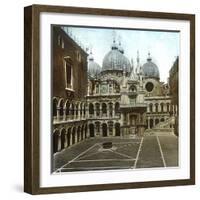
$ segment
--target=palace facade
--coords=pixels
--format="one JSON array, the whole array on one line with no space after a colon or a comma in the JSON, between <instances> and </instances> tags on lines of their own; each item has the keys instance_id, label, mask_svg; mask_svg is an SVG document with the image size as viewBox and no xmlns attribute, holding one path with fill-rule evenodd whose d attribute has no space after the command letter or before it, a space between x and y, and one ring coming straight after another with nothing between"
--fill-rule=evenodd
<instances>
[{"instance_id":1,"label":"palace facade","mask_svg":"<svg viewBox=\"0 0 200 200\"><path fill-rule=\"evenodd\" d=\"M177 104L173 102L169 83L164 83L160 81L160 75L158 66L153 61L149 52L146 62L142 64L140 62L139 52L137 52L136 59L136 66L125 56L125 51L120 43L118 44L115 40L111 41L111 47L105 55L103 61L102 66L95 62L92 52L88 53L61 28L54 25L53 32L53 100L52 104L53 126L52 134L53 148L53 152L55 153L90 138L97 137L126 137L128 138L153 134L174 134L174 126L177 116Z\"/></svg>"}]
</instances>

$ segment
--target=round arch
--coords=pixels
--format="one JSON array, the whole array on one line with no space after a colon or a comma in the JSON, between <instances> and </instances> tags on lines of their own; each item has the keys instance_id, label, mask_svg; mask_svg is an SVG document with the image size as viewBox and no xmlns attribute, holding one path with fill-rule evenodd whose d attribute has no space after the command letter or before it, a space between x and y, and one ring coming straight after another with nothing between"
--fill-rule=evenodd
<instances>
[{"instance_id":1,"label":"round arch","mask_svg":"<svg viewBox=\"0 0 200 200\"><path fill-rule=\"evenodd\" d=\"M57 112L58 102L57 98L54 97L53 100L53 117L56 117L57 116Z\"/></svg>"},{"instance_id":2,"label":"round arch","mask_svg":"<svg viewBox=\"0 0 200 200\"><path fill-rule=\"evenodd\" d=\"M107 125L108 124L104 123L102 125L102 133L103 137L107 137Z\"/></svg>"},{"instance_id":3,"label":"round arch","mask_svg":"<svg viewBox=\"0 0 200 200\"><path fill-rule=\"evenodd\" d=\"M90 137L94 137L94 124L89 124L89 131Z\"/></svg>"},{"instance_id":4,"label":"round arch","mask_svg":"<svg viewBox=\"0 0 200 200\"><path fill-rule=\"evenodd\" d=\"M59 134L60 134L58 129L55 129L53 132L53 153L55 153L59 151Z\"/></svg>"},{"instance_id":5,"label":"round arch","mask_svg":"<svg viewBox=\"0 0 200 200\"><path fill-rule=\"evenodd\" d=\"M62 128L60 132L61 138L61 150L65 148L65 139L66 131L63 127L63 130Z\"/></svg>"},{"instance_id":6,"label":"round arch","mask_svg":"<svg viewBox=\"0 0 200 200\"><path fill-rule=\"evenodd\" d=\"M67 146L68 148L71 144L70 145L71 137L71 129L70 127L67 131Z\"/></svg>"},{"instance_id":7,"label":"round arch","mask_svg":"<svg viewBox=\"0 0 200 200\"><path fill-rule=\"evenodd\" d=\"M120 136L121 134L121 132L120 123L116 122L118 123L115 123L115 134L116 136Z\"/></svg>"}]
</instances>

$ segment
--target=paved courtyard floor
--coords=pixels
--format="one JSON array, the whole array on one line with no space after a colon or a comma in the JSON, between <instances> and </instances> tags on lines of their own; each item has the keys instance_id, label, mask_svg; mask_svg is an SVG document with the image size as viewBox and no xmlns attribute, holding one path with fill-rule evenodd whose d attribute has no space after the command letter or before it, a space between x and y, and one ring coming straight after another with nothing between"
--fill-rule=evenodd
<instances>
[{"instance_id":1,"label":"paved courtyard floor","mask_svg":"<svg viewBox=\"0 0 200 200\"><path fill-rule=\"evenodd\" d=\"M137 138L92 138L81 142L77 144L54 155L53 162L53 171L56 172L83 171L115 169L155 168L160 167L173 167L178 166L178 139L176 136L167 135L163 136L148 136ZM102 143L110 141L113 143L113 147L106 150L102 148Z\"/></svg>"}]
</instances>

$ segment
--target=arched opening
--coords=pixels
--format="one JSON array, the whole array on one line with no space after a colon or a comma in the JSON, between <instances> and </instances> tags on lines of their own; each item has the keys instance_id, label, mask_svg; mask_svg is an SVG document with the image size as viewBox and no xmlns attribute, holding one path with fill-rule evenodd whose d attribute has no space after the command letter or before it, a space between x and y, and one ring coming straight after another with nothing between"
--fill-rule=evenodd
<instances>
[{"instance_id":1,"label":"arched opening","mask_svg":"<svg viewBox=\"0 0 200 200\"><path fill-rule=\"evenodd\" d=\"M103 116L106 116L107 114L107 107L106 103L102 103L102 112Z\"/></svg>"},{"instance_id":2,"label":"arched opening","mask_svg":"<svg viewBox=\"0 0 200 200\"><path fill-rule=\"evenodd\" d=\"M80 116L82 119L83 109L83 104L81 102L80 107Z\"/></svg>"},{"instance_id":3,"label":"arched opening","mask_svg":"<svg viewBox=\"0 0 200 200\"><path fill-rule=\"evenodd\" d=\"M113 121L109 121L108 123L108 127L109 135L113 136Z\"/></svg>"},{"instance_id":4,"label":"arched opening","mask_svg":"<svg viewBox=\"0 0 200 200\"><path fill-rule=\"evenodd\" d=\"M57 115L57 106L58 102L56 98L54 98L53 101L53 117L56 117Z\"/></svg>"},{"instance_id":5,"label":"arched opening","mask_svg":"<svg viewBox=\"0 0 200 200\"><path fill-rule=\"evenodd\" d=\"M115 105L115 113L118 117L120 114L120 106L119 102L116 102Z\"/></svg>"},{"instance_id":6,"label":"arched opening","mask_svg":"<svg viewBox=\"0 0 200 200\"><path fill-rule=\"evenodd\" d=\"M61 150L65 148L65 140L66 130L64 129L62 129L61 134Z\"/></svg>"},{"instance_id":7,"label":"arched opening","mask_svg":"<svg viewBox=\"0 0 200 200\"><path fill-rule=\"evenodd\" d=\"M85 118L86 112L86 104L84 104L83 109L83 114Z\"/></svg>"},{"instance_id":8,"label":"arched opening","mask_svg":"<svg viewBox=\"0 0 200 200\"><path fill-rule=\"evenodd\" d=\"M80 138L81 130L80 125L77 130L77 142L81 141L80 140Z\"/></svg>"},{"instance_id":9,"label":"arched opening","mask_svg":"<svg viewBox=\"0 0 200 200\"><path fill-rule=\"evenodd\" d=\"M75 134L76 134L75 128L73 128L72 133L72 145L75 144L75 140L76 136Z\"/></svg>"},{"instance_id":10,"label":"arched opening","mask_svg":"<svg viewBox=\"0 0 200 200\"><path fill-rule=\"evenodd\" d=\"M96 129L95 130L97 135L101 134L100 133L100 122L98 121L96 122L95 123L95 127Z\"/></svg>"},{"instance_id":11,"label":"arched opening","mask_svg":"<svg viewBox=\"0 0 200 200\"><path fill-rule=\"evenodd\" d=\"M85 127L85 138L87 138L87 124Z\"/></svg>"},{"instance_id":12,"label":"arched opening","mask_svg":"<svg viewBox=\"0 0 200 200\"><path fill-rule=\"evenodd\" d=\"M63 98L59 103L59 114L61 119L62 119L64 111L63 106L64 108L64 103Z\"/></svg>"},{"instance_id":13,"label":"arched opening","mask_svg":"<svg viewBox=\"0 0 200 200\"><path fill-rule=\"evenodd\" d=\"M162 103L160 104L161 108L161 112L164 112L164 104Z\"/></svg>"},{"instance_id":14,"label":"arched opening","mask_svg":"<svg viewBox=\"0 0 200 200\"><path fill-rule=\"evenodd\" d=\"M67 147L71 146L70 145L71 135L71 128L69 128L67 132Z\"/></svg>"},{"instance_id":15,"label":"arched opening","mask_svg":"<svg viewBox=\"0 0 200 200\"><path fill-rule=\"evenodd\" d=\"M115 126L115 132L116 136L120 136L121 133L120 128L120 123L116 123Z\"/></svg>"},{"instance_id":16,"label":"arched opening","mask_svg":"<svg viewBox=\"0 0 200 200\"><path fill-rule=\"evenodd\" d=\"M96 112L96 116L100 116L100 104L98 103L95 104Z\"/></svg>"},{"instance_id":17,"label":"arched opening","mask_svg":"<svg viewBox=\"0 0 200 200\"><path fill-rule=\"evenodd\" d=\"M129 92L136 92L137 90L135 86L136 85L131 85L129 88Z\"/></svg>"},{"instance_id":18,"label":"arched opening","mask_svg":"<svg viewBox=\"0 0 200 200\"><path fill-rule=\"evenodd\" d=\"M113 103L109 103L109 117L112 117L113 115Z\"/></svg>"},{"instance_id":19,"label":"arched opening","mask_svg":"<svg viewBox=\"0 0 200 200\"><path fill-rule=\"evenodd\" d=\"M159 121L164 122L165 121L164 118L160 118L162 119Z\"/></svg>"},{"instance_id":20,"label":"arched opening","mask_svg":"<svg viewBox=\"0 0 200 200\"><path fill-rule=\"evenodd\" d=\"M149 112L153 112L153 104L151 102L149 105Z\"/></svg>"},{"instance_id":21,"label":"arched opening","mask_svg":"<svg viewBox=\"0 0 200 200\"><path fill-rule=\"evenodd\" d=\"M79 106L78 102L76 105L76 118L78 118Z\"/></svg>"},{"instance_id":22,"label":"arched opening","mask_svg":"<svg viewBox=\"0 0 200 200\"><path fill-rule=\"evenodd\" d=\"M155 106L155 112L158 112L158 103L156 103Z\"/></svg>"},{"instance_id":23,"label":"arched opening","mask_svg":"<svg viewBox=\"0 0 200 200\"><path fill-rule=\"evenodd\" d=\"M59 143L59 131L57 130L55 130L53 134L53 153L59 152L58 151Z\"/></svg>"},{"instance_id":24,"label":"arched opening","mask_svg":"<svg viewBox=\"0 0 200 200\"><path fill-rule=\"evenodd\" d=\"M103 123L102 126L102 131L103 137L107 137L107 124Z\"/></svg>"},{"instance_id":25,"label":"arched opening","mask_svg":"<svg viewBox=\"0 0 200 200\"><path fill-rule=\"evenodd\" d=\"M71 119L74 119L74 104L72 102L70 110L71 114Z\"/></svg>"},{"instance_id":26,"label":"arched opening","mask_svg":"<svg viewBox=\"0 0 200 200\"><path fill-rule=\"evenodd\" d=\"M170 112L170 105L171 104L167 103L167 112Z\"/></svg>"},{"instance_id":27,"label":"arched opening","mask_svg":"<svg viewBox=\"0 0 200 200\"><path fill-rule=\"evenodd\" d=\"M159 119L155 119L155 124L156 126L159 122Z\"/></svg>"},{"instance_id":28,"label":"arched opening","mask_svg":"<svg viewBox=\"0 0 200 200\"><path fill-rule=\"evenodd\" d=\"M94 114L94 106L91 102L89 105L89 114L92 115Z\"/></svg>"},{"instance_id":29,"label":"arched opening","mask_svg":"<svg viewBox=\"0 0 200 200\"><path fill-rule=\"evenodd\" d=\"M70 102L68 100L65 105L65 111L66 119L69 119L70 111Z\"/></svg>"},{"instance_id":30,"label":"arched opening","mask_svg":"<svg viewBox=\"0 0 200 200\"><path fill-rule=\"evenodd\" d=\"M91 124L89 125L90 137L94 137L94 124Z\"/></svg>"},{"instance_id":31,"label":"arched opening","mask_svg":"<svg viewBox=\"0 0 200 200\"><path fill-rule=\"evenodd\" d=\"M120 85L117 83L115 83L114 87L115 93L120 93Z\"/></svg>"},{"instance_id":32,"label":"arched opening","mask_svg":"<svg viewBox=\"0 0 200 200\"><path fill-rule=\"evenodd\" d=\"M150 119L150 128L153 128L153 119Z\"/></svg>"},{"instance_id":33,"label":"arched opening","mask_svg":"<svg viewBox=\"0 0 200 200\"><path fill-rule=\"evenodd\" d=\"M81 140L85 139L84 138L84 126L82 126L81 129Z\"/></svg>"}]
</instances>

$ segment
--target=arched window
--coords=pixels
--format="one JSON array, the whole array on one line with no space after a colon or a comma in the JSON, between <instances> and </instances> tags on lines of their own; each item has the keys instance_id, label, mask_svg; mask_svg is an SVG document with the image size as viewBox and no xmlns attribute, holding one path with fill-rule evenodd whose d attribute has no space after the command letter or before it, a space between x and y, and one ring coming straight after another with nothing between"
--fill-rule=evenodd
<instances>
[{"instance_id":1,"label":"arched window","mask_svg":"<svg viewBox=\"0 0 200 200\"><path fill-rule=\"evenodd\" d=\"M106 103L103 103L102 106L102 111L103 115L106 115L107 113L107 107Z\"/></svg>"},{"instance_id":2,"label":"arched window","mask_svg":"<svg viewBox=\"0 0 200 200\"><path fill-rule=\"evenodd\" d=\"M100 116L100 104L98 103L95 104L96 110L96 116Z\"/></svg>"},{"instance_id":3,"label":"arched window","mask_svg":"<svg viewBox=\"0 0 200 200\"><path fill-rule=\"evenodd\" d=\"M70 104L68 100L65 105L65 113L67 120L69 118L70 112Z\"/></svg>"},{"instance_id":4,"label":"arched window","mask_svg":"<svg viewBox=\"0 0 200 200\"><path fill-rule=\"evenodd\" d=\"M167 112L170 112L170 105L171 104L167 103Z\"/></svg>"},{"instance_id":5,"label":"arched window","mask_svg":"<svg viewBox=\"0 0 200 200\"><path fill-rule=\"evenodd\" d=\"M158 112L158 103L156 103L155 106L155 112Z\"/></svg>"},{"instance_id":6,"label":"arched window","mask_svg":"<svg viewBox=\"0 0 200 200\"><path fill-rule=\"evenodd\" d=\"M61 150L65 148L65 138L66 130L64 129L62 129L61 134Z\"/></svg>"},{"instance_id":7,"label":"arched window","mask_svg":"<svg viewBox=\"0 0 200 200\"><path fill-rule=\"evenodd\" d=\"M67 132L67 147L71 146L70 145L71 137L71 128L69 128Z\"/></svg>"},{"instance_id":8,"label":"arched window","mask_svg":"<svg viewBox=\"0 0 200 200\"><path fill-rule=\"evenodd\" d=\"M89 106L89 114L92 115L94 114L94 107L92 103L90 103Z\"/></svg>"},{"instance_id":9,"label":"arched window","mask_svg":"<svg viewBox=\"0 0 200 200\"><path fill-rule=\"evenodd\" d=\"M121 131L120 130L120 123L116 123L115 126L115 134L116 136L120 136Z\"/></svg>"},{"instance_id":10,"label":"arched window","mask_svg":"<svg viewBox=\"0 0 200 200\"><path fill-rule=\"evenodd\" d=\"M65 72L66 88L71 89L73 89L73 74L72 61L70 57L68 56L64 58Z\"/></svg>"},{"instance_id":11,"label":"arched window","mask_svg":"<svg viewBox=\"0 0 200 200\"><path fill-rule=\"evenodd\" d=\"M95 122L96 132L98 135L100 132L100 122L98 121L99 122Z\"/></svg>"},{"instance_id":12,"label":"arched window","mask_svg":"<svg viewBox=\"0 0 200 200\"><path fill-rule=\"evenodd\" d=\"M164 104L162 103L160 104L161 108L161 112L165 111L164 110Z\"/></svg>"},{"instance_id":13,"label":"arched window","mask_svg":"<svg viewBox=\"0 0 200 200\"><path fill-rule=\"evenodd\" d=\"M59 131L57 130L56 129L53 133L53 153L55 153L59 151Z\"/></svg>"},{"instance_id":14,"label":"arched window","mask_svg":"<svg viewBox=\"0 0 200 200\"><path fill-rule=\"evenodd\" d=\"M89 131L90 137L94 137L94 124L89 124Z\"/></svg>"},{"instance_id":15,"label":"arched window","mask_svg":"<svg viewBox=\"0 0 200 200\"><path fill-rule=\"evenodd\" d=\"M137 91L135 85L131 85L129 88L129 92L136 92Z\"/></svg>"},{"instance_id":16,"label":"arched window","mask_svg":"<svg viewBox=\"0 0 200 200\"><path fill-rule=\"evenodd\" d=\"M53 117L56 117L57 115L57 106L58 102L56 98L54 98L53 101Z\"/></svg>"},{"instance_id":17,"label":"arched window","mask_svg":"<svg viewBox=\"0 0 200 200\"><path fill-rule=\"evenodd\" d=\"M59 106L59 113L60 117L63 117L63 113L64 115L63 111L64 103L63 98L61 101L60 99Z\"/></svg>"},{"instance_id":18,"label":"arched window","mask_svg":"<svg viewBox=\"0 0 200 200\"><path fill-rule=\"evenodd\" d=\"M113 135L113 121L109 121L108 124L109 135Z\"/></svg>"},{"instance_id":19,"label":"arched window","mask_svg":"<svg viewBox=\"0 0 200 200\"><path fill-rule=\"evenodd\" d=\"M149 112L153 112L153 104L151 102L149 105Z\"/></svg>"},{"instance_id":20,"label":"arched window","mask_svg":"<svg viewBox=\"0 0 200 200\"><path fill-rule=\"evenodd\" d=\"M119 116L120 114L120 106L119 102L116 102L115 105L115 114Z\"/></svg>"},{"instance_id":21,"label":"arched window","mask_svg":"<svg viewBox=\"0 0 200 200\"><path fill-rule=\"evenodd\" d=\"M107 125L108 124L104 123L102 125L102 131L103 137L106 137L107 135Z\"/></svg>"},{"instance_id":22,"label":"arched window","mask_svg":"<svg viewBox=\"0 0 200 200\"><path fill-rule=\"evenodd\" d=\"M112 117L113 113L113 103L109 103L109 117Z\"/></svg>"},{"instance_id":23,"label":"arched window","mask_svg":"<svg viewBox=\"0 0 200 200\"><path fill-rule=\"evenodd\" d=\"M79 106L78 102L76 105L76 118L78 118Z\"/></svg>"}]
</instances>

